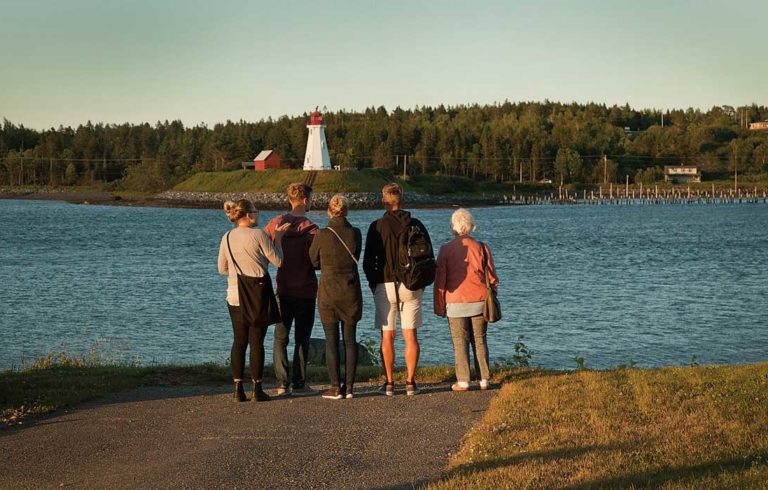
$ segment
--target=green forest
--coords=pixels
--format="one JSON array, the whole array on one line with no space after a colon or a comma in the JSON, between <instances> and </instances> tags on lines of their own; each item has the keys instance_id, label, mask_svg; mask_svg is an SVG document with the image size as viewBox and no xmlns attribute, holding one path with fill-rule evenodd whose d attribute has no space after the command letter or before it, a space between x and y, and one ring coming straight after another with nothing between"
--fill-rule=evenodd
<instances>
[{"instance_id":1,"label":"green forest","mask_svg":"<svg viewBox=\"0 0 768 490\"><path fill-rule=\"evenodd\" d=\"M740 181L768 181L768 131L749 130L749 123L768 120L768 107L755 105L741 107L717 106L707 110L636 110L629 107L543 101L485 105L422 107L403 109L369 108L362 112L325 112L326 133L332 162L344 169L382 168L402 174L405 161L408 174L452 175L504 182L549 182L592 185L624 181L650 183L663 180L663 165L697 165L707 180L727 178L737 170ZM0 132L0 186L33 186L94 185L109 189L155 191L169 188L196 172L238 169L265 148L276 151L286 167L301 168L306 144L308 114L254 122L240 121L187 127L180 121L134 124L85 123L75 128L62 126L40 131L4 119Z\"/></svg>"}]
</instances>

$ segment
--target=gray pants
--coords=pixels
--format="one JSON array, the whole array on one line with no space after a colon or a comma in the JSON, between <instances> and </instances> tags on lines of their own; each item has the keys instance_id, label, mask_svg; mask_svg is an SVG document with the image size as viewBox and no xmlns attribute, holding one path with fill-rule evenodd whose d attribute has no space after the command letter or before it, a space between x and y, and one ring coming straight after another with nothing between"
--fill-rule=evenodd
<instances>
[{"instance_id":1,"label":"gray pants","mask_svg":"<svg viewBox=\"0 0 768 490\"><path fill-rule=\"evenodd\" d=\"M448 318L454 348L455 360L455 368L457 381L469 383L470 379L469 350L470 343L472 344L476 363L479 367L481 379L490 379L489 360L486 338L487 330L487 324L482 315L472 317Z\"/></svg>"}]
</instances>

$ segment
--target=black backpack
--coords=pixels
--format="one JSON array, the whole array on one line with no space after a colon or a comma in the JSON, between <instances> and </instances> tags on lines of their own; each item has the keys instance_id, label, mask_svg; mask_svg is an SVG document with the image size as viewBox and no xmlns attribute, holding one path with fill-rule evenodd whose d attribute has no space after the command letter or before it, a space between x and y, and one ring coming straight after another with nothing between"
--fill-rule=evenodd
<instances>
[{"instance_id":1,"label":"black backpack","mask_svg":"<svg viewBox=\"0 0 768 490\"><path fill-rule=\"evenodd\" d=\"M434 282L435 278L436 265L432 246L428 238L421 228L409 222L397 237L397 263L394 271L398 282L404 285L411 290L417 290L422 289Z\"/></svg>"}]
</instances>

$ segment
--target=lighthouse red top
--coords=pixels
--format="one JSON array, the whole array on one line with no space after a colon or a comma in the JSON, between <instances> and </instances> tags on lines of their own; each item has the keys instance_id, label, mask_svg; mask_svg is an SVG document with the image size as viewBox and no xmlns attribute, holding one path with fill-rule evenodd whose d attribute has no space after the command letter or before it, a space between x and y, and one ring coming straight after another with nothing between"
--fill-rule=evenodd
<instances>
[{"instance_id":1,"label":"lighthouse red top","mask_svg":"<svg viewBox=\"0 0 768 490\"><path fill-rule=\"evenodd\" d=\"M318 110L317 106L314 111L311 113L310 118L308 125L322 125L323 121L323 118L321 114Z\"/></svg>"}]
</instances>

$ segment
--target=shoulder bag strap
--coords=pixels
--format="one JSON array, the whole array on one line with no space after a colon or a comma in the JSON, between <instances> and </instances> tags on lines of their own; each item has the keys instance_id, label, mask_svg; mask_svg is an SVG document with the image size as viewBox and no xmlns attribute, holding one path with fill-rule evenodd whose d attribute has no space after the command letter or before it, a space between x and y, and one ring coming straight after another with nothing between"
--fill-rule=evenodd
<instances>
[{"instance_id":1,"label":"shoulder bag strap","mask_svg":"<svg viewBox=\"0 0 768 490\"><path fill-rule=\"evenodd\" d=\"M238 273L241 275L243 275L242 271L236 261L232 252L230 242L230 236L231 231L229 232L228 232L226 236L227 244L230 256L231 259L236 268Z\"/></svg>"},{"instance_id":2,"label":"shoulder bag strap","mask_svg":"<svg viewBox=\"0 0 768 490\"><path fill-rule=\"evenodd\" d=\"M347 251L352 259L355 263L358 267L359 266L359 262L354 256L354 255L346 244L341 238L338 233L329 226L326 228L333 233L338 239Z\"/></svg>"},{"instance_id":3,"label":"shoulder bag strap","mask_svg":"<svg viewBox=\"0 0 768 490\"><path fill-rule=\"evenodd\" d=\"M485 278L485 282L488 289L492 288L491 287L490 282L488 275L488 267L487 269L488 260L485 252L486 248L485 243L478 241L481 247L482 258L483 268Z\"/></svg>"}]
</instances>

